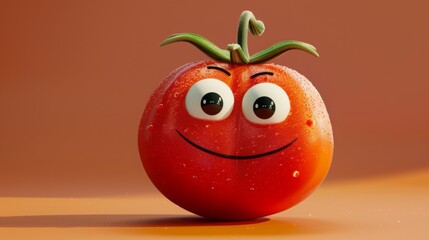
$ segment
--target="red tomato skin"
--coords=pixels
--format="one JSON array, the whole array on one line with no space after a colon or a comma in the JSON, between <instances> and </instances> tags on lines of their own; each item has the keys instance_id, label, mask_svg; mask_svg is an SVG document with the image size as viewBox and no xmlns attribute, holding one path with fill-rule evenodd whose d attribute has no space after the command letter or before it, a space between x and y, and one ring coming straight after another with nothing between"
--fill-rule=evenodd
<instances>
[{"instance_id":1,"label":"red tomato skin","mask_svg":"<svg viewBox=\"0 0 429 240\"><path fill-rule=\"evenodd\" d=\"M141 119L138 141L140 154L143 165L150 179L163 195L182 208L204 217L221 220L250 220L277 213L291 207L300 202L312 193L327 175L333 155L333 141L332 128L326 108L318 92L306 78L295 71L276 64L237 65L207 61L200 61L182 66L171 73L158 87L151 96ZM192 117L186 110L185 99L187 92L194 83L205 78L215 78L224 82L231 88L235 99L233 111L226 119L218 121L203 120ZM289 97L291 105L289 116L281 123L267 125L255 124L246 119L242 111L242 100L245 93L251 86L263 82L269 82L277 84L285 90ZM258 154L274 150L297 139L292 145L278 153L266 156L244 160L235 160L211 155L196 148L180 137L179 132L195 143L207 149L224 154L241 156ZM230 71L230 77L220 71L207 69L207 66L218 66ZM263 75L250 79L251 75L263 71L274 72L273 76Z\"/></svg>"}]
</instances>

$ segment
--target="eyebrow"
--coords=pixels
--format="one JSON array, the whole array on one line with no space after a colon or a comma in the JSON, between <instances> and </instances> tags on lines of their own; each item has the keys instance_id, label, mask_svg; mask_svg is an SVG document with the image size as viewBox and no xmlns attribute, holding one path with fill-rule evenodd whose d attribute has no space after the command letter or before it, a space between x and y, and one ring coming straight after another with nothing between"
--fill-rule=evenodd
<instances>
[{"instance_id":1,"label":"eyebrow","mask_svg":"<svg viewBox=\"0 0 429 240\"><path fill-rule=\"evenodd\" d=\"M258 76L263 75L271 75L271 76L275 74L273 72L265 71L264 72L260 72L252 75L250 78L252 79Z\"/></svg>"},{"instance_id":2,"label":"eyebrow","mask_svg":"<svg viewBox=\"0 0 429 240\"><path fill-rule=\"evenodd\" d=\"M215 69L221 71L227 75L230 76L231 74L230 72L225 69L222 68L217 66L207 66L207 69Z\"/></svg>"}]
</instances>

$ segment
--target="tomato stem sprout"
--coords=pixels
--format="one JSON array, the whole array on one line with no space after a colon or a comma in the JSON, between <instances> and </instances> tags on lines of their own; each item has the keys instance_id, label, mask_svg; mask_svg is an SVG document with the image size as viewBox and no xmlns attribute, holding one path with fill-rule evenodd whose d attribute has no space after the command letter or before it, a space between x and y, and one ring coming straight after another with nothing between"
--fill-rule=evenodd
<instances>
[{"instance_id":1,"label":"tomato stem sprout","mask_svg":"<svg viewBox=\"0 0 429 240\"><path fill-rule=\"evenodd\" d=\"M237 43L228 44L227 49L222 49L207 39L195 33L179 33L171 35L161 42L161 46L180 41L190 43L199 49L215 61L237 64L253 64L262 63L270 60L289 50L296 49L304 51L318 57L318 54L315 47L308 43L292 40L288 40L277 43L269 47L250 56L248 49L248 34L249 30L253 35L259 36L263 34L265 27L262 21L256 19L252 12L246 10L240 15L237 37Z\"/></svg>"}]
</instances>

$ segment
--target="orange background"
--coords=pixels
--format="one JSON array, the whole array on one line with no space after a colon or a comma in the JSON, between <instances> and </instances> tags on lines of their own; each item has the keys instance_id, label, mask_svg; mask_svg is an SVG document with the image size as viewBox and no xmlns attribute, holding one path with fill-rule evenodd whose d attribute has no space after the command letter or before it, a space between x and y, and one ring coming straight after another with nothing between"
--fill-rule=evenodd
<instances>
[{"instance_id":1,"label":"orange background","mask_svg":"<svg viewBox=\"0 0 429 240\"><path fill-rule=\"evenodd\" d=\"M144 172L137 150L137 133L139 121L150 93L168 73L185 63L206 58L200 51L188 44L175 44L160 48L159 44L166 36L178 32L197 32L222 47L235 42L238 17L244 9L250 10L266 24L266 31L263 36L250 38L250 52L254 53L278 41L292 39L308 42L318 47L320 59L299 51L290 51L274 61L295 69L307 76L318 89L325 101L333 123L335 142L334 160L327 181L337 181L349 178L359 178L429 168L426 150L429 145L429 123L427 58L429 54L428 5L422 1L402 3L397 1L261 1L253 3L218 1L207 3L192 1L101 1L18 1L0 1L0 197L27 196L106 196L149 192L154 190Z\"/></svg>"}]
</instances>

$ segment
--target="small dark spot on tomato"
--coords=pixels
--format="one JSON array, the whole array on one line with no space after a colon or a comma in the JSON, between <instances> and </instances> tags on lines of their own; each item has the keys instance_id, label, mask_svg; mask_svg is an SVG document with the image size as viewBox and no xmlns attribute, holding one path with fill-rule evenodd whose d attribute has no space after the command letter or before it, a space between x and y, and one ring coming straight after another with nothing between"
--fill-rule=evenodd
<instances>
[{"instance_id":1,"label":"small dark spot on tomato","mask_svg":"<svg viewBox=\"0 0 429 240\"><path fill-rule=\"evenodd\" d=\"M313 120L309 119L306 121L306 123L309 127L313 126L314 122Z\"/></svg>"}]
</instances>

